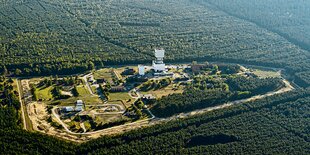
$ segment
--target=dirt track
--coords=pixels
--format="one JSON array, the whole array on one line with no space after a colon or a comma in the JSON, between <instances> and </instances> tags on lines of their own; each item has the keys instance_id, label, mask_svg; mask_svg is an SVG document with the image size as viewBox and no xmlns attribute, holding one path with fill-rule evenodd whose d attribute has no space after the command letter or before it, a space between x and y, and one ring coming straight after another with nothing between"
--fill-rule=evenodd
<instances>
[{"instance_id":1,"label":"dirt track","mask_svg":"<svg viewBox=\"0 0 310 155\"><path fill-rule=\"evenodd\" d=\"M40 132L43 132L47 134L52 135L76 142L84 142L89 140L95 138L106 135L111 135L120 134L132 130L146 127L167 122L174 120L177 120L181 118L186 118L197 115L206 113L212 111L230 107L235 105L247 103L247 102L263 98L274 95L279 94L293 90L295 88L288 81L284 79L283 81L286 86L281 89L269 92L263 95L258 95L245 99L230 102L221 104L217 106L200 109L185 113L181 113L170 117L164 118L156 118L154 115L152 118L138 121L131 123L126 124L112 127L105 129L100 130L91 132L86 132L84 128L84 133L77 133L70 131L65 123L61 119L60 121L59 115L55 112L56 108L55 106L52 110L52 117L61 125L62 125L65 130L59 130L52 127L47 130L43 131L38 130L37 127L34 129ZM24 125L24 129L27 125L27 123L25 120L25 116L28 112L23 109L23 103L21 97L22 92L23 88L21 87L20 83L17 83L18 90L20 94L20 101L22 105L22 116ZM37 115L37 110L39 110L39 107L36 107L35 110L31 113L32 109L28 110L31 115ZM33 118L37 116L30 116L31 121L37 121ZM141 96L138 92L136 99L137 99ZM84 76L85 83L87 83L86 75ZM92 92L88 84L88 89L92 94ZM45 124L45 120L41 123ZM129 93L130 97L132 95Z\"/></svg>"},{"instance_id":2,"label":"dirt track","mask_svg":"<svg viewBox=\"0 0 310 155\"><path fill-rule=\"evenodd\" d=\"M27 130L27 126L25 117L24 106L22 99L22 95L21 90L20 82L17 78L17 82L15 83L17 83L17 87L19 95L19 101L21 104L21 110L23 125L23 129L26 130Z\"/></svg>"},{"instance_id":3,"label":"dirt track","mask_svg":"<svg viewBox=\"0 0 310 155\"><path fill-rule=\"evenodd\" d=\"M291 85L287 80L283 80L284 84L285 82L285 87L275 91L269 92L263 95L257 95L250 98L234 101L222 104L217 106L196 110L190 112L178 114L170 117L164 118L155 118L143 120L135 122L117 126L101 130L91 132L79 133L75 133L70 131L66 126L59 118L58 116L53 109L53 114L57 119L58 122L63 125L63 126L68 133L74 135L86 135L90 138L97 138L101 136L108 135L113 135L118 134L129 131L135 129L143 128L149 126L166 122L179 119L180 118L185 118L197 115L216 110L230 107L234 105L241 104L251 101L259 99L277 94L279 94L290 91L294 89Z\"/></svg>"}]
</instances>

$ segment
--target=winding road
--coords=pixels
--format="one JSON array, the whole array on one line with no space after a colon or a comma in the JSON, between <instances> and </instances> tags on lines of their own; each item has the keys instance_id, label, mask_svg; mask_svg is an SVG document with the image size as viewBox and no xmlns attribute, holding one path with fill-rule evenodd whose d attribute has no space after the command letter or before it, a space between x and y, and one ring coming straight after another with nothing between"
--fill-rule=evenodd
<instances>
[{"instance_id":1,"label":"winding road","mask_svg":"<svg viewBox=\"0 0 310 155\"><path fill-rule=\"evenodd\" d=\"M80 133L76 133L69 130L66 125L60 120L59 115L55 113L56 107L52 108L52 113L60 124L63 126L66 131L67 132L74 135L87 135L91 137L97 137L105 135L111 135L129 131L131 130L149 126L166 122L179 119L182 118L186 118L197 115L205 113L212 111L230 107L236 105L245 103L270 96L287 92L293 90L294 88L287 80L283 79L285 86L281 89L269 92L263 95L258 95L245 99L238 100L226 103L216 106L200 109L185 113L181 113L170 117L164 118L156 118L155 116L152 118L138 121L108 128L96 131L90 132Z\"/></svg>"},{"instance_id":2,"label":"winding road","mask_svg":"<svg viewBox=\"0 0 310 155\"><path fill-rule=\"evenodd\" d=\"M204 108L205 109L198 109L190 112L177 114L170 117L164 118L157 118L148 110L152 117L148 119L141 120L134 122L125 124L104 129L90 132L86 131L84 124L80 124L84 132L80 133L72 132L65 123L61 120L59 116L56 112L57 107L56 106L52 108L52 115L56 120L65 130L68 134L75 135L84 135L90 138L95 138L106 135L111 135L118 134L132 130L146 127L167 122L180 119L202 114L212 111L227 108L235 105L242 104L252 101L270 96L287 92L295 89L287 79L283 79L285 86L280 89L272 91L262 95L258 95L245 99L238 100L221 104L216 106ZM22 99L23 93L22 87L19 79L17 79L17 87L19 95L19 100L21 104L21 108L23 127L26 131L28 126L26 119L27 112L24 108L24 104ZM90 93L94 95L87 81L86 74L83 78ZM140 93L136 91L138 97L132 97L129 91L129 95L133 98L137 100L141 97Z\"/></svg>"}]
</instances>

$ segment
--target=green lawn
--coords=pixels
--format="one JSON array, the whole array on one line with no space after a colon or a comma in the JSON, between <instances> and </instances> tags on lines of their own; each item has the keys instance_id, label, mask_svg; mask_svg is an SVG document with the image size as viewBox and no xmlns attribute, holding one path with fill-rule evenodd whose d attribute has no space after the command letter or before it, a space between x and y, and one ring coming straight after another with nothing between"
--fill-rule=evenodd
<instances>
[{"instance_id":1,"label":"green lawn","mask_svg":"<svg viewBox=\"0 0 310 155\"><path fill-rule=\"evenodd\" d=\"M95 94L97 94L97 88L95 86L91 86L92 92Z\"/></svg>"},{"instance_id":2,"label":"green lawn","mask_svg":"<svg viewBox=\"0 0 310 155\"><path fill-rule=\"evenodd\" d=\"M151 90L144 92L146 91L141 91L140 93L144 95L151 94L157 98L162 98L163 96L167 96L173 94L180 94L184 92L184 86L176 86L176 84L171 84L166 87L161 89L155 90ZM177 89L175 90L173 90L173 89L175 85Z\"/></svg>"},{"instance_id":3,"label":"green lawn","mask_svg":"<svg viewBox=\"0 0 310 155\"><path fill-rule=\"evenodd\" d=\"M45 100L52 100L53 98L51 91L54 87L53 86L49 86L49 87L38 88L36 92L38 99Z\"/></svg>"},{"instance_id":4,"label":"green lawn","mask_svg":"<svg viewBox=\"0 0 310 155\"><path fill-rule=\"evenodd\" d=\"M112 72L110 68L106 68L98 70L93 73L95 79L98 79L103 78L107 80L112 80Z\"/></svg>"},{"instance_id":5,"label":"green lawn","mask_svg":"<svg viewBox=\"0 0 310 155\"><path fill-rule=\"evenodd\" d=\"M91 105L102 104L102 102L99 97L95 96L86 96L82 97L71 97L67 99L56 100L56 101L51 102L51 104L59 102L60 104L58 105L63 106L71 106L75 105L75 104L77 100L81 100L87 105Z\"/></svg>"},{"instance_id":6,"label":"green lawn","mask_svg":"<svg viewBox=\"0 0 310 155\"><path fill-rule=\"evenodd\" d=\"M110 93L109 96L110 100L127 100L132 98L127 94L129 93L126 92L119 92L117 93Z\"/></svg>"},{"instance_id":7,"label":"green lawn","mask_svg":"<svg viewBox=\"0 0 310 155\"><path fill-rule=\"evenodd\" d=\"M79 94L79 96L85 96L90 95L90 94L85 85L79 85L78 87L77 85L77 90Z\"/></svg>"},{"instance_id":8,"label":"green lawn","mask_svg":"<svg viewBox=\"0 0 310 155\"><path fill-rule=\"evenodd\" d=\"M80 85L76 87L79 94L79 96L77 97L71 97L67 99L55 100L49 103L52 104L61 103L58 105L64 106L75 105L76 101L79 100L83 100L83 101L86 105L101 104L103 104L102 103L101 99L97 96L92 96L89 92L85 85Z\"/></svg>"}]
</instances>

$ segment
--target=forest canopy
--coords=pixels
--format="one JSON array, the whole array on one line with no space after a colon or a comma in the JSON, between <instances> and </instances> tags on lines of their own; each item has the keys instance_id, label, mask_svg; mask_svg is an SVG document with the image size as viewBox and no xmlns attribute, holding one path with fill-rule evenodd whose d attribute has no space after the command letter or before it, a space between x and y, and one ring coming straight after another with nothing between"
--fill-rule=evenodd
<instances>
[{"instance_id":1,"label":"forest canopy","mask_svg":"<svg viewBox=\"0 0 310 155\"><path fill-rule=\"evenodd\" d=\"M310 92L309 88L310 84L310 26L309 15L310 1L304 0L168 0L137 0L127 1L77 0L73 1L63 0L0 0L0 74L8 76L24 76L73 74L108 65L133 64L150 62L153 57L153 48L162 46L167 52L166 62L217 61L280 68L292 81L305 88L297 88L293 91L249 102L249 103L211 112L197 116L178 120L114 136L106 136L81 144L72 143L39 133L29 132L22 130L20 116L20 105L18 99L18 93L14 92L11 80L0 77L1 81L0 90L0 154L158 154L238 154L242 153L247 154L310 154L309 150L310 134ZM200 96L207 90L195 90L195 92L185 92L184 96L173 96L165 98L158 102L166 103L171 99L184 99L184 105L180 100L176 103L186 106L188 96L193 95ZM244 79L231 79L229 88L233 91L252 91L245 85L241 84ZM267 85L263 82L253 87L258 89ZM219 96L226 95L231 92L213 93ZM199 142L202 138L205 143ZM171 106L176 112L175 107Z\"/></svg>"},{"instance_id":2,"label":"forest canopy","mask_svg":"<svg viewBox=\"0 0 310 155\"><path fill-rule=\"evenodd\" d=\"M161 47L167 50L166 62L174 62L199 60L220 61L277 67L286 69L295 78L297 83L303 86L310 86L309 74L305 74L310 71L309 50L305 47L309 47L308 31L310 22L307 16L309 1L287 2L283 0L270 1L266 0L236 0L232 3L228 1L198 0L138 1L86 1L82 0L74 1L57 0L53 1L42 0L38 1L33 0L25 1L18 0L16 1L0 1L0 55L1 63L0 72L5 72L4 67L9 75L21 76L80 73L93 68L105 65L124 64L133 64L150 62L153 56L152 52L155 47Z\"/></svg>"}]
</instances>

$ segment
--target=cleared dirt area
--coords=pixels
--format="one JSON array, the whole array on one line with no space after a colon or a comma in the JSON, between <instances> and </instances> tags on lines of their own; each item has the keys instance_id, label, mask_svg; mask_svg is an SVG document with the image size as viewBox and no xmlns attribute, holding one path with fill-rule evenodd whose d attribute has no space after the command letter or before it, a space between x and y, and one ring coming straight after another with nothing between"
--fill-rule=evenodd
<instances>
[{"instance_id":1,"label":"cleared dirt area","mask_svg":"<svg viewBox=\"0 0 310 155\"><path fill-rule=\"evenodd\" d=\"M239 100L222 104L217 106L201 109L192 111L187 113L183 113L169 117L165 118L155 118L142 120L131 123L127 123L127 124L116 126L101 130L91 132L81 133L76 133L69 131L71 130L66 130L68 134L77 135L82 135L87 136L87 137L92 139L94 138L98 138L105 135L114 135L123 133L128 131L146 127L174 120L182 119L196 115L198 115L212 111L230 107L238 104L242 104L251 101L278 94L293 90L294 89L291 85L287 80L283 80L284 84L285 82L285 87L284 87L279 90L269 92L263 95L259 95L251 97L251 98Z\"/></svg>"},{"instance_id":2,"label":"cleared dirt area","mask_svg":"<svg viewBox=\"0 0 310 155\"><path fill-rule=\"evenodd\" d=\"M53 104L54 101L42 102L34 102L30 100L27 102L25 115L28 115L34 130L40 132L77 142L83 142L106 135L111 135L120 134L128 131L146 127L170 121L202 114L211 111L230 107L238 104L242 104L251 101L293 90L294 89L288 81L284 79L285 87L267 93L263 95L254 96L249 98L221 104L221 105L195 110L186 113L182 113L166 118L156 118L149 110L145 109L143 111L150 114L148 118L143 117L139 120L124 122L120 123L123 125L104 126L101 128L92 128L90 123L95 122L90 120L98 120L95 118L100 118L102 124L112 122L123 119L123 117L130 115L130 111L125 115L126 110L133 102L142 97L140 92L133 89L127 92L110 93L110 100L104 102L99 99L98 95L93 94L85 78L84 79L85 84L77 86L77 90L81 95L77 97L71 97L67 99L57 100L58 104ZM146 94L151 94L157 98L171 94L179 93L183 93L184 86L178 85L178 83L172 83L165 87L157 90L151 90L141 93ZM77 100L83 100L84 104L84 111L74 111L74 117L71 116L71 113L65 113L64 106L69 106L74 107ZM260 71L258 76L263 78L277 76L281 77L281 72ZM31 98L29 83L29 80L24 80L21 82L23 93L29 98ZM70 128L74 122L78 129L74 128ZM84 119L79 119L82 115ZM75 115L79 118L75 119ZM65 115L69 117L62 117ZM92 119L85 119L90 117Z\"/></svg>"},{"instance_id":3,"label":"cleared dirt area","mask_svg":"<svg viewBox=\"0 0 310 155\"><path fill-rule=\"evenodd\" d=\"M28 113L30 119L33 125L33 129L36 131L43 133L61 138L65 138L64 139L76 142L83 142L89 140L88 136L80 136L72 135L63 131L62 129L58 129L51 125L51 122L49 122L46 120L51 120L52 122L56 122L54 117L48 112L47 107L48 106L43 103L40 103L34 102L27 105ZM51 117L51 119L48 118Z\"/></svg>"}]
</instances>

